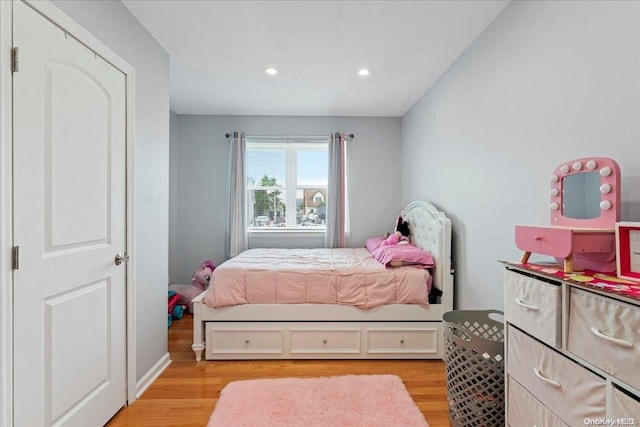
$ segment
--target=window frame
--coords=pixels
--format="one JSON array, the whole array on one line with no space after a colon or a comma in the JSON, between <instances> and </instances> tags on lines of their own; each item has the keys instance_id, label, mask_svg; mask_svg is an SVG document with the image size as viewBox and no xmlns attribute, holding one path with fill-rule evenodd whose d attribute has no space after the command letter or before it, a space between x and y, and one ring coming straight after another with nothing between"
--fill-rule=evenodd
<instances>
[{"instance_id":1,"label":"window frame","mask_svg":"<svg viewBox=\"0 0 640 427\"><path fill-rule=\"evenodd\" d=\"M323 189L325 193L324 202L326 206L328 189L329 171L327 166L325 186L298 184L298 166L297 155L299 151L320 151L326 153L328 163L328 148L330 140L330 136L296 137L269 137L247 136L246 141L247 158L250 150L285 150L285 185L264 187L255 185L249 186L248 181L249 172L247 163L245 164L247 179L245 187L246 195L246 209L248 214L250 197L248 197L250 191L261 190L279 190L285 193L284 203L286 207L293 206L285 210L285 227L260 227L252 225L256 215L251 218L247 215L247 232L259 234L281 233L283 235L292 236L298 234L309 234L326 233L326 224L307 227L297 223L298 208L297 203L297 190L313 189L319 191ZM305 202L303 191L303 204Z\"/></svg>"}]
</instances>

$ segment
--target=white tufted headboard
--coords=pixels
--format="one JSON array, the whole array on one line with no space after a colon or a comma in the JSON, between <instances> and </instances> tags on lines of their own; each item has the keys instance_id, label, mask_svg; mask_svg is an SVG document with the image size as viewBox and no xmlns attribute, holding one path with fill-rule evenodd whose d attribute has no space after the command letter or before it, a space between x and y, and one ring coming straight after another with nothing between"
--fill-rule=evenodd
<instances>
[{"instance_id":1,"label":"white tufted headboard","mask_svg":"<svg viewBox=\"0 0 640 427\"><path fill-rule=\"evenodd\" d=\"M402 214L409 223L411 234L411 241L414 245L430 252L435 259L435 267L433 273L433 286L443 292L443 298L452 298L453 290L453 268L451 256L451 220L445 216L444 212L438 211L431 203L420 201L414 201L407 205Z\"/></svg>"}]
</instances>

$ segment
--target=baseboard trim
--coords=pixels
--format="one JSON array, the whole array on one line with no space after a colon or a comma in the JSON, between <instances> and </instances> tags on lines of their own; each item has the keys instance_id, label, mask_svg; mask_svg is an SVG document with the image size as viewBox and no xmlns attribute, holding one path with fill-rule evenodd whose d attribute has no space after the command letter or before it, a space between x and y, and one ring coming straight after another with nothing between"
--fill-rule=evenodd
<instances>
[{"instance_id":1,"label":"baseboard trim","mask_svg":"<svg viewBox=\"0 0 640 427\"><path fill-rule=\"evenodd\" d=\"M168 367L171 364L170 355L171 354L167 353L136 383L136 399L139 399L143 394L149 387ZM129 402L130 405L132 402Z\"/></svg>"}]
</instances>

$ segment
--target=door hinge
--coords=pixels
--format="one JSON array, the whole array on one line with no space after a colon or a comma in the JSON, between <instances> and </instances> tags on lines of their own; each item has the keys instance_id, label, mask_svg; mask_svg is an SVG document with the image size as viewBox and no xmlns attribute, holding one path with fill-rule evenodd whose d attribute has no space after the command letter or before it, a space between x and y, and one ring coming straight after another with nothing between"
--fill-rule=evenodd
<instances>
[{"instance_id":1,"label":"door hinge","mask_svg":"<svg viewBox=\"0 0 640 427\"><path fill-rule=\"evenodd\" d=\"M18 72L19 70L19 48L17 47L13 47L12 50L12 62L11 60L12 68L12 72Z\"/></svg>"},{"instance_id":2,"label":"door hinge","mask_svg":"<svg viewBox=\"0 0 640 427\"><path fill-rule=\"evenodd\" d=\"M14 270L18 270L19 268L19 246L14 246L12 249L12 269Z\"/></svg>"}]
</instances>

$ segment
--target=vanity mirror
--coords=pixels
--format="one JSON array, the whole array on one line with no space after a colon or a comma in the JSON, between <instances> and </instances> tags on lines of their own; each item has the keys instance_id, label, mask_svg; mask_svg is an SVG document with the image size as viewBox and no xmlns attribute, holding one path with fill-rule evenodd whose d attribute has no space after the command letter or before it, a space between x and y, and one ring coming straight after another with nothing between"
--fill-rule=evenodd
<instances>
[{"instance_id":1,"label":"vanity mirror","mask_svg":"<svg viewBox=\"0 0 640 427\"><path fill-rule=\"evenodd\" d=\"M620 170L618 164L610 158L583 158L562 164L555 168L551 177L550 202L551 224L564 226L614 229L616 222L620 220L620 185L618 181L620 176Z\"/></svg>"},{"instance_id":2,"label":"vanity mirror","mask_svg":"<svg viewBox=\"0 0 640 427\"><path fill-rule=\"evenodd\" d=\"M551 226L531 226L517 225L515 229L516 246L524 252L521 262L526 264L532 252L552 256L564 262L564 272L573 272L574 268L587 269L604 272L612 272L616 270L615 259L615 223L620 220L620 170L618 165L613 159L602 157L579 158L562 164L555 168L551 176L550 200Z\"/></svg>"}]
</instances>

